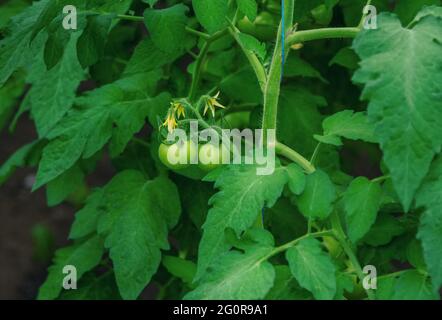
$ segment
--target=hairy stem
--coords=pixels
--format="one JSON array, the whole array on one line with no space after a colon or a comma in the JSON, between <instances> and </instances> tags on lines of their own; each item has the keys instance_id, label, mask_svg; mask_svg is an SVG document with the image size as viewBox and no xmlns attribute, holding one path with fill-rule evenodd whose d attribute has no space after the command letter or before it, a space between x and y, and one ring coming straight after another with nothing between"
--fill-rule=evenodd
<instances>
[{"instance_id":1,"label":"hairy stem","mask_svg":"<svg viewBox=\"0 0 442 320\"><path fill-rule=\"evenodd\" d=\"M287 37L286 43L289 46L300 43L317 40L324 39L349 38L354 38L360 32L360 28L354 27L345 27L343 28L325 28L309 30L295 32Z\"/></svg>"},{"instance_id":2,"label":"hairy stem","mask_svg":"<svg viewBox=\"0 0 442 320\"><path fill-rule=\"evenodd\" d=\"M263 119L262 128L265 134L266 130L271 129L276 129L277 123L277 111L279 99L280 89L280 84L282 73L282 36L283 28L282 23L280 23L277 40L273 56L267 81L264 92L264 100Z\"/></svg>"},{"instance_id":3,"label":"hairy stem","mask_svg":"<svg viewBox=\"0 0 442 320\"><path fill-rule=\"evenodd\" d=\"M306 159L301 155L289 147L279 142L277 142L275 148L275 150L277 154L286 158L298 164L302 168L309 174L313 173L316 170L314 166Z\"/></svg>"}]
</instances>

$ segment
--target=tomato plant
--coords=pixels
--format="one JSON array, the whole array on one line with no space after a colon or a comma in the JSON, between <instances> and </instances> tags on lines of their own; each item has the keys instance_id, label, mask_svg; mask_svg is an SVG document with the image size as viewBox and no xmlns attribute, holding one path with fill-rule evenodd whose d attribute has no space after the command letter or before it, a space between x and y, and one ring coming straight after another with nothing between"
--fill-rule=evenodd
<instances>
[{"instance_id":1,"label":"tomato plant","mask_svg":"<svg viewBox=\"0 0 442 320\"><path fill-rule=\"evenodd\" d=\"M0 128L13 133L23 117L31 118L37 132L0 167L0 185L20 167L36 167L34 191L45 187L49 207L67 201L78 207L69 235L69 245L57 250L37 299L137 299L149 284L158 289L157 299L439 299L442 282L442 156L442 9L440 0L405 1L377 0L127 0L113 1L41 0L34 2L10 0L1 6L9 9L0 15ZM220 137L226 129L263 130L265 139L274 131L276 138L263 144L267 157L275 152L272 174L257 174L262 163L245 161L251 156L244 152L238 157L245 163L220 165L215 162L230 151L211 143L168 144L168 136L179 131L190 134L195 123L198 130L211 130ZM116 170L106 185L94 185L86 179L105 160ZM67 264L76 268L78 290L69 290L62 286ZM187 163L171 162L168 154L183 158Z\"/></svg>"}]
</instances>

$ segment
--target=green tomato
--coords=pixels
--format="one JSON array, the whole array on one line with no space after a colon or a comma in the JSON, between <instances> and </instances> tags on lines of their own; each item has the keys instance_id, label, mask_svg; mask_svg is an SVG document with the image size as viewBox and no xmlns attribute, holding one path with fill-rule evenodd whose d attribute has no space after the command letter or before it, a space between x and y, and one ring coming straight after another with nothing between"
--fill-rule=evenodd
<instances>
[{"instance_id":1,"label":"green tomato","mask_svg":"<svg viewBox=\"0 0 442 320\"><path fill-rule=\"evenodd\" d=\"M171 145L161 144L158 151L158 155L161 162L167 167L174 170L178 170L186 168L193 162L192 159L195 159L197 155L197 147L192 141L186 141L183 143L178 142Z\"/></svg>"},{"instance_id":2,"label":"green tomato","mask_svg":"<svg viewBox=\"0 0 442 320\"><path fill-rule=\"evenodd\" d=\"M230 159L230 153L225 146L215 146L210 143L205 144L199 147L199 162L198 164L199 168L207 172L209 172L215 169L220 166L223 162L223 157L226 159Z\"/></svg>"}]
</instances>

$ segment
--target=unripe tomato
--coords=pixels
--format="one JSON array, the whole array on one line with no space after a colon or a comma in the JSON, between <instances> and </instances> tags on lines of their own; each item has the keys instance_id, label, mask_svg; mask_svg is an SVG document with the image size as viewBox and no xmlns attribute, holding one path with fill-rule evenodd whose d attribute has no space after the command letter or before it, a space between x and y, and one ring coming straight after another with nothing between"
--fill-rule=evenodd
<instances>
[{"instance_id":1,"label":"unripe tomato","mask_svg":"<svg viewBox=\"0 0 442 320\"><path fill-rule=\"evenodd\" d=\"M207 172L211 171L215 169L220 166L223 162L223 157L226 159L230 159L230 153L225 146L216 146L210 143L199 146L199 162L198 164L199 168Z\"/></svg>"},{"instance_id":2,"label":"unripe tomato","mask_svg":"<svg viewBox=\"0 0 442 320\"><path fill-rule=\"evenodd\" d=\"M186 141L183 143L178 142L171 145L161 144L158 151L158 155L161 162L167 167L174 170L178 170L186 168L191 164L192 160L196 158L197 154L197 148L195 144L191 141Z\"/></svg>"}]
</instances>

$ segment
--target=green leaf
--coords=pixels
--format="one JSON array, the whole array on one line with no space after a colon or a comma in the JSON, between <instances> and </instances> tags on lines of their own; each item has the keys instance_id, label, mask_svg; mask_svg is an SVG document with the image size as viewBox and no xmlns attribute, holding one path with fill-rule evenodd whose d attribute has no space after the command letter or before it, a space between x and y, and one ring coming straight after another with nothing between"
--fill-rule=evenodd
<instances>
[{"instance_id":1,"label":"green leaf","mask_svg":"<svg viewBox=\"0 0 442 320\"><path fill-rule=\"evenodd\" d=\"M24 10L29 6L29 3L25 0L10 0L3 4L2 10L0 13L0 30L1 30L7 26L11 18L15 16Z\"/></svg>"},{"instance_id":2,"label":"green leaf","mask_svg":"<svg viewBox=\"0 0 442 320\"><path fill-rule=\"evenodd\" d=\"M213 267L200 279L198 287L194 290L188 293L184 298L190 300L254 300L264 298L267 293L273 285L275 274L273 266L263 258L272 251L272 247L259 247L250 248L246 253L241 253L237 251L231 251L219 257Z\"/></svg>"},{"instance_id":3,"label":"green leaf","mask_svg":"<svg viewBox=\"0 0 442 320\"><path fill-rule=\"evenodd\" d=\"M351 110L344 110L333 115L325 119L322 124L324 132L323 136L315 135L315 139L323 143L330 144L338 146L342 145L341 137L353 140L360 140L368 142L376 143L376 140L374 132L374 125L371 124L365 114L360 112L355 113Z\"/></svg>"},{"instance_id":4,"label":"green leaf","mask_svg":"<svg viewBox=\"0 0 442 320\"><path fill-rule=\"evenodd\" d=\"M188 260L183 259L179 257L169 256L163 256L162 263L167 270L174 276L183 280L186 284L191 285L196 272L196 265L192 262Z\"/></svg>"},{"instance_id":5,"label":"green leaf","mask_svg":"<svg viewBox=\"0 0 442 320\"><path fill-rule=\"evenodd\" d=\"M296 202L300 211L305 217L315 219L315 218L324 219L330 215L333 209L333 203L336 198L336 192L335 187L326 173L319 169L307 176L307 180L304 192L298 197Z\"/></svg>"},{"instance_id":6,"label":"green leaf","mask_svg":"<svg viewBox=\"0 0 442 320\"><path fill-rule=\"evenodd\" d=\"M229 12L228 1L226 0L213 0L209 1L205 0L192 0L193 9L198 20L203 27L210 33L214 33L220 30L228 24L227 17Z\"/></svg>"},{"instance_id":7,"label":"green leaf","mask_svg":"<svg viewBox=\"0 0 442 320\"><path fill-rule=\"evenodd\" d=\"M49 0L42 0L33 4L16 17L13 17L8 27L9 33L4 39L0 40L0 88L7 81L14 71L24 66L28 62L27 60L32 29L37 20L40 13Z\"/></svg>"},{"instance_id":8,"label":"green leaf","mask_svg":"<svg viewBox=\"0 0 442 320\"><path fill-rule=\"evenodd\" d=\"M440 6L427 6L429 7L424 7L416 16L413 21L413 23L419 22L422 19L428 16L432 16L442 18L442 7Z\"/></svg>"},{"instance_id":9,"label":"green leaf","mask_svg":"<svg viewBox=\"0 0 442 320\"><path fill-rule=\"evenodd\" d=\"M24 80L22 75L18 75L20 76L10 78L10 79L4 86L0 88L0 133L10 119L16 107L25 88Z\"/></svg>"},{"instance_id":10,"label":"green leaf","mask_svg":"<svg viewBox=\"0 0 442 320\"><path fill-rule=\"evenodd\" d=\"M393 238L405 232L404 228L397 218L392 217L390 214L379 214L375 223L368 233L367 233L362 241L372 246L381 246L390 243Z\"/></svg>"},{"instance_id":11,"label":"green leaf","mask_svg":"<svg viewBox=\"0 0 442 320\"><path fill-rule=\"evenodd\" d=\"M37 130L40 137L45 137L48 133L63 117L72 106L74 102L77 88L85 76L84 72L78 61L76 47L79 34L77 33L72 35L61 59L53 68L45 72L34 82L30 92L31 106L31 112L37 127Z\"/></svg>"},{"instance_id":12,"label":"green leaf","mask_svg":"<svg viewBox=\"0 0 442 320\"><path fill-rule=\"evenodd\" d=\"M76 290L66 290L62 292L59 299L62 300L120 300L121 298L119 294L118 289L115 282L114 274L111 272L106 272L105 274L98 276L93 275L95 274L89 273L85 274L80 281Z\"/></svg>"},{"instance_id":13,"label":"green leaf","mask_svg":"<svg viewBox=\"0 0 442 320\"><path fill-rule=\"evenodd\" d=\"M254 21L257 15L258 10L258 6L256 2L256 0L236 0L237 3L239 11L245 15L250 21Z\"/></svg>"},{"instance_id":14,"label":"green leaf","mask_svg":"<svg viewBox=\"0 0 442 320\"><path fill-rule=\"evenodd\" d=\"M288 181L288 185L291 192L296 195L300 195L304 190L306 185L306 177L302 169L297 165L293 163L286 167L288 175L289 180Z\"/></svg>"},{"instance_id":15,"label":"green leaf","mask_svg":"<svg viewBox=\"0 0 442 320\"><path fill-rule=\"evenodd\" d=\"M23 167L30 164L31 156L35 152L39 149L39 145L42 145L38 141L34 141L34 142L27 144L23 146L14 153L6 162L1 165L0 170L0 186L13 174L16 168Z\"/></svg>"},{"instance_id":16,"label":"green leaf","mask_svg":"<svg viewBox=\"0 0 442 320\"><path fill-rule=\"evenodd\" d=\"M227 228L232 228L238 236L244 231L253 225L263 206L272 207L280 196L284 186L288 182L287 171L282 167L276 168L272 175L257 175L257 167L253 165L238 166L233 165L225 168L217 178L215 185L220 191L213 196L210 201L212 207L209 211L206 221L203 226L203 236L200 242L198 260L198 270L196 278L199 279L204 273L215 261L220 255L228 250L230 246L226 243L224 233Z\"/></svg>"},{"instance_id":17,"label":"green leaf","mask_svg":"<svg viewBox=\"0 0 442 320\"><path fill-rule=\"evenodd\" d=\"M101 260L104 251L103 242L99 236L94 236L83 242L75 244L71 246L60 249L55 253L53 264L48 270L48 277L39 290L38 297L39 300L48 300L57 298L63 287L63 279L67 275L63 273L63 267L70 265L76 267L77 277L78 281L84 273L93 269Z\"/></svg>"},{"instance_id":18,"label":"green leaf","mask_svg":"<svg viewBox=\"0 0 442 320\"><path fill-rule=\"evenodd\" d=\"M345 214L347 225L347 233L351 241L355 243L363 237L370 229L376 220L377 214L381 205L382 195L382 190L379 184L371 181L364 177L359 177L353 180L345 192L343 199L344 201Z\"/></svg>"},{"instance_id":19,"label":"green leaf","mask_svg":"<svg viewBox=\"0 0 442 320\"><path fill-rule=\"evenodd\" d=\"M121 296L125 299L136 299L148 283L158 268L161 258L161 250L169 250L168 235L168 228L174 226L181 211L178 194L175 185L166 178L158 178L147 182L142 174L136 171L124 171L115 176L110 183L106 186L105 195L106 214L101 216L99 223L99 232L106 235L105 247L110 249L109 255L113 262L116 279Z\"/></svg>"},{"instance_id":20,"label":"green leaf","mask_svg":"<svg viewBox=\"0 0 442 320\"><path fill-rule=\"evenodd\" d=\"M336 291L336 282L335 267L331 259L321 248L321 243L314 238L308 237L300 241L286 252L286 258L289 263L290 269L293 275L297 280L300 286L310 291L317 300L328 300L334 298Z\"/></svg>"},{"instance_id":21,"label":"green leaf","mask_svg":"<svg viewBox=\"0 0 442 320\"><path fill-rule=\"evenodd\" d=\"M184 49L189 36L185 29L188 19L186 15L189 9L183 4L177 4L177 5L164 9L146 9L144 12L144 20L153 42L159 49L168 53L172 53L176 51L180 51Z\"/></svg>"},{"instance_id":22,"label":"green leaf","mask_svg":"<svg viewBox=\"0 0 442 320\"><path fill-rule=\"evenodd\" d=\"M135 49L134 53L128 63L124 72L125 75L129 75L149 72L172 62L182 55L181 51L170 52L170 53L159 49L149 37L140 42Z\"/></svg>"},{"instance_id":23,"label":"green leaf","mask_svg":"<svg viewBox=\"0 0 442 320\"><path fill-rule=\"evenodd\" d=\"M47 202L48 206L55 206L59 204L67 198L71 194L79 189L79 187L83 185L84 181L84 173L78 165L72 167L47 185Z\"/></svg>"},{"instance_id":24,"label":"green leaf","mask_svg":"<svg viewBox=\"0 0 442 320\"><path fill-rule=\"evenodd\" d=\"M81 158L88 159L101 149L111 139L110 151L112 156L116 156L122 152L134 134L141 130L147 117L153 122L159 112L159 108L167 108L170 99L168 94L161 94L154 98L147 95L148 87L153 84L149 83L157 79L155 74L139 74L129 78L125 78L90 92L84 96L77 99L77 104L84 108L77 110L72 110L47 136L51 141L44 150L42 159L40 163L34 190L57 177L77 162Z\"/></svg>"},{"instance_id":25,"label":"green leaf","mask_svg":"<svg viewBox=\"0 0 442 320\"><path fill-rule=\"evenodd\" d=\"M422 274L415 270L411 270L403 273L396 281L395 288L392 298L394 300L439 300L439 295L434 292L428 280L428 277Z\"/></svg>"},{"instance_id":26,"label":"green leaf","mask_svg":"<svg viewBox=\"0 0 442 320\"><path fill-rule=\"evenodd\" d=\"M86 236L95 232L97 228L98 222L100 215L104 212L105 206L103 205L104 193L105 188L101 188L93 191L93 193L87 198L85 206L75 214L75 219L71 227L71 230L69 236L70 239L78 239Z\"/></svg>"},{"instance_id":27,"label":"green leaf","mask_svg":"<svg viewBox=\"0 0 442 320\"><path fill-rule=\"evenodd\" d=\"M293 148L304 155L312 155L317 145L317 141L312 137L321 132L321 125L323 117L317 109L328 104L325 99L319 96L315 96L306 89L297 87L291 87L282 89L279 103L278 118L278 137L280 137L281 142Z\"/></svg>"},{"instance_id":28,"label":"green leaf","mask_svg":"<svg viewBox=\"0 0 442 320\"><path fill-rule=\"evenodd\" d=\"M442 74L440 70L442 66L442 19L429 16L421 20L410 29L403 28L397 18L389 14L380 14L378 18L378 30L363 30L355 40L353 46L361 59L360 67L353 79L356 83L366 84L361 98L369 100L368 115L376 125L375 133L379 140L384 154L384 161L389 169L398 195L405 210L408 211L416 192L428 170L434 155L441 150L442 138L439 121L442 117Z\"/></svg>"},{"instance_id":29,"label":"green leaf","mask_svg":"<svg viewBox=\"0 0 442 320\"><path fill-rule=\"evenodd\" d=\"M285 265L274 266L275 270L275 276L274 285L268 293L265 299L268 300L308 300L312 299L311 294L306 290L300 287L296 280L294 279L292 275L289 267Z\"/></svg>"},{"instance_id":30,"label":"green leaf","mask_svg":"<svg viewBox=\"0 0 442 320\"><path fill-rule=\"evenodd\" d=\"M264 60L266 56L266 48L265 44L260 42L259 40L252 36L244 33L238 33L238 38L241 44L244 48L246 50L248 50L252 52L258 56L261 60Z\"/></svg>"},{"instance_id":31,"label":"green leaf","mask_svg":"<svg viewBox=\"0 0 442 320\"><path fill-rule=\"evenodd\" d=\"M425 209L420 219L420 223L419 227L418 236L422 243L425 261L432 279L433 285L436 291L442 286L442 249L441 245L442 237L442 158L439 157L434 163L429 174L422 187L417 194L416 205Z\"/></svg>"},{"instance_id":32,"label":"green leaf","mask_svg":"<svg viewBox=\"0 0 442 320\"><path fill-rule=\"evenodd\" d=\"M283 73L284 77L296 77L315 78L327 83L327 80L324 79L319 71L318 71L310 64L297 55L296 54L292 54L288 56L288 57L284 65L284 71Z\"/></svg>"},{"instance_id":33,"label":"green leaf","mask_svg":"<svg viewBox=\"0 0 442 320\"><path fill-rule=\"evenodd\" d=\"M351 70L354 70L358 68L359 58L352 48L346 47L339 50L329 63L329 67L336 64Z\"/></svg>"},{"instance_id":34,"label":"green leaf","mask_svg":"<svg viewBox=\"0 0 442 320\"><path fill-rule=\"evenodd\" d=\"M103 55L105 50L105 46L107 39L108 32L111 25L112 20L110 16L98 15L95 15L87 17L87 26L78 40L77 45L78 58L80 63L83 68L86 68L96 63Z\"/></svg>"},{"instance_id":35,"label":"green leaf","mask_svg":"<svg viewBox=\"0 0 442 320\"><path fill-rule=\"evenodd\" d=\"M295 1L294 12L294 22L296 23L313 9L323 3L323 0L297 0Z\"/></svg>"},{"instance_id":36,"label":"green leaf","mask_svg":"<svg viewBox=\"0 0 442 320\"><path fill-rule=\"evenodd\" d=\"M399 1L395 7L394 11L398 16L403 24L406 25L412 21L415 16L422 8L426 6L437 5L441 5L441 0L415 0L413 1Z\"/></svg>"}]
</instances>

